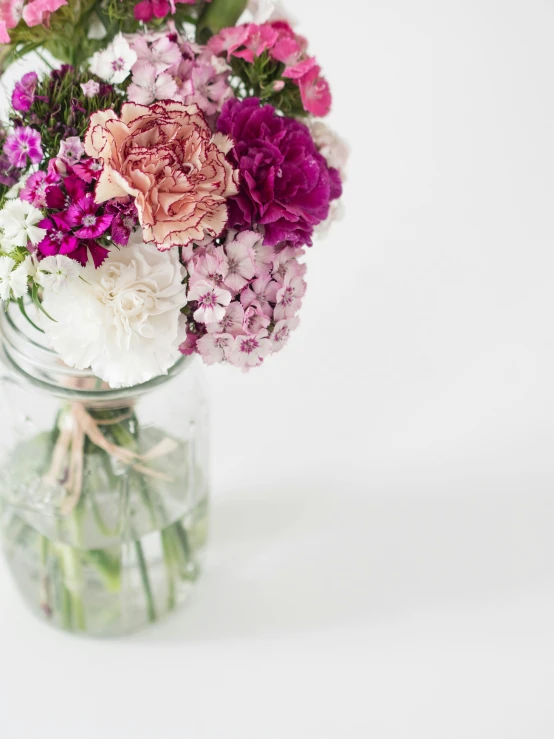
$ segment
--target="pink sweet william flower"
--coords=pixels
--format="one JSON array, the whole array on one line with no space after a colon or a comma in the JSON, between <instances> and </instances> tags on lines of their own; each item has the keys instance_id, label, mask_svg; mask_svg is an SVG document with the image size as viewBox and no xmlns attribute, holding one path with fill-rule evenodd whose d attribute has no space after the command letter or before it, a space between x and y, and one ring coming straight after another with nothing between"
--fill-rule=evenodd
<instances>
[{"instance_id":1,"label":"pink sweet william flower","mask_svg":"<svg viewBox=\"0 0 554 739\"><path fill-rule=\"evenodd\" d=\"M315 57L309 57L288 66L283 73L283 77L287 77L296 81L300 80L306 76L310 72L317 67L318 75L320 71L320 67L318 67Z\"/></svg>"},{"instance_id":2,"label":"pink sweet william flower","mask_svg":"<svg viewBox=\"0 0 554 739\"><path fill-rule=\"evenodd\" d=\"M249 27L247 24L223 29L209 40L207 45L209 50L216 55L226 52L228 61L235 54L233 53L246 43L250 35Z\"/></svg>"},{"instance_id":3,"label":"pink sweet william flower","mask_svg":"<svg viewBox=\"0 0 554 739\"><path fill-rule=\"evenodd\" d=\"M33 2L27 4L23 9L23 18L29 27L30 27L42 24L46 25L51 14L63 6L68 5L67 0L33 0Z\"/></svg>"},{"instance_id":4,"label":"pink sweet william flower","mask_svg":"<svg viewBox=\"0 0 554 739\"><path fill-rule=\"evenodd\" d=\"M149 68L153 66L157 74L161 74L180 62L182 55L178 45L175 43L166 35L156 39L153 43L149 43L148 38L142 35L137 35L130 40L131 47L137 55L137 60L133 67L133 73L136 73L142 69Z\"/></svg>"},{"instance_id":5,"label":"pink sweet william flower","mask_svg":"<svg viewBox=\"0 0 554 739\"><path fill-rule=\"evenodd\" d=\"M242 58L251 63L265 51L273 48L277 41L279 36L278 32L270 25L263 25L249 24L248 29L248 36L244 44L245 48L239 51L233 51L234 57Z\"/></svg>"},{"instance_id":6,"label":"pink sweet william flower","mask_svg":"<svg viewBox=\"0 0 554 739\"><path fill-rule=\"evenodd\" d=\"M259 331L268 327L270 323L270 318L262 311L261 307L257 301L254 301L244 312L243 327L244 331L251 334L257 334Z\"/></svg>"},{"instance_id":7,"label":"pink sweet william flower","mask_svg":"<svg viewBox=\"0 0 554 739\"><path fill-rule=\"evenodd\" d=\"M190 356L196 353L197 350L198 334L193 333L187 329L187 333L185 341L179 346L180 353L186 356Z\"/></svg>"},{"instance_id":8,"label":"pink sweet william flower","mask_svg":"<svg viewBox=\"0 0 554 739\"><path fill-rule=\"evenodd\" d=\"M10 41L7 29L15 28L21 19L23 14L24 0L3 0L0 3L0 16L2 19L0 25L3 25L6 30L5 36L3 34L1 43L9 43ZM3 39L7 36L7 40Z\"/></svg>"},{"instance_id":9,"label":"pink sweet william flower","mask_svg":"<svg viewBox=\"0 0 554 739\"><path fill-rule=\"evenodd\" d=\"M4 152L7 156L10 163L17 168L24 168L28 163L28 159L33 164L38 164L43 159L43 151L41 145L41 137L39 132L30 127L20 127L8 136L4 145Z\"/></svg>"},{"instance_id":10,"label":"pink sweet william flower","mask_svg":"<svg viewBox=\"0 0 554 739\"><path fill-rule=\"evenodd\" d=\"M58 154L58 158L70 166L72 166L80 162L84 155L84 147L79 137L73 136L61 142Z\"/></svg>"},{"instance_id":11,"label":"pink sweet william flower","mask_svg":"<svg viewBox=\"0 0 554 739\"><path fill-rule=\"evenodd\" d=\"M139 71L133 72L133 83L128 87L127 96L130 102L134 102L143 105L148 105L157 100L167 100L174 99L177 89L176 81L169 74L165 73L157 74L155 67L152 65L148 67L142 66Z\"/></svg>"},{"instance_id":12,"label":"pink sweet william flower","mask_svg":"<svg viewBox=\"0 0 554 739\"><path fill-rule=\"evenodd\" d=\"M227 333L208 333L198 340L196 345L198 353L202 356L204 363L208 365L224 362L228 353L233 345L234 337Z\"/></svg>"},{"instance_id":13,"label":"pink sweet william flower","mask_svg":"<svg viewBox=\"0 0 554 739\"><path fill-rule=\"evenodd\" d=\"M294 36L282 36L271 50L271 57L276 60L284 63L286 67L292 67L298 63L303 53L304 48Z\"/></svg>"},{"instance_id":14,"label":"pink sweet william flower","mask_svg":"<svg viewBox=\"0 0 554 739\"><path fill-rule=\"evenodd\" d=\"M27 179L25 185L20 192L20 198L28 202L36 208L41 209L47 207L46 196L48 188L58 182L58 178L55 174L39 171L30 175Z\"/></svg>"},{"instance_id":15,"label":"pink sweet william flower","mask_svg":"<svg viewBox=\"0 0 554 739\"><path fill-rule=\"evenodd\" d=\"M97 95L100 91L100 85L97 81L93 80L89 80L89 81L80 85L82 90L84 94L87 98L92 98Z\"/></svg>"},{"instance_id":16,"label":"pink sweet william flower","mask_svg":"<svg viewBox=\"0 0 554 739\"><path fill-rule=\"evenodd\" d=\"M166 0L141 0L141 2L137 3L134 8L134 16L136 20L148 23L154 18L165 18L169 13L171 9L170 1Z\"/></svg>"},{"instance_id":17,"label":"pink sweet william flower","mask_svg":"<svg viewBox=\"0 0 554 739\"><path fill-rule=\"evenodd\" d=\"M244 325L244 310L239 302L233 301L228 306L222 319L217 322L211 323L206 326L208 333L219 333L230 334L235 337L244 332L243 323Z\"/></svg>"},{"instance_id":18,"label":"pink sweet william flower","mask_svg":"<svg viewBox=\"0 0 554 739\"><path fill-rule=\"evenodd\" d=\"M248 308L255 300L266 315L271 318L273 314L273 310L270 304L276 302L277 293L280 289L280 285L272 279L270 275L266 274L255 279L248 288L241 293L240 299L244 308Z\"/></svg>"},{"instance_id":19,"label":"pink sweet william flower","mask_svg":"<svg viewBox=\"0 0 554 739\"><path fill-rule=\"evenodd\" d=\"M276 321L292 318L300 308L302 298L306 291L306 284L303 279L291 271L287 273L282 285L277 293L274 315Z\"/></svg>"},{"instance_id":20,"label":"pink sweet william flower","mask_svg":"<svg viewBox=\"0 0 554 739\"><path fill-rule=\"evenodd\" d=\"M34 72L29 72L22 77L16 84L12 96L12 106L16 111L23 112L28 112L32 105L38 81L38 75Z\"/></svg>"},{"instance_id":21,"label":"pink sweet william flower","mask_svg":"<svg viewBox=\"0 0 554 739\"><path fill-rule=\"evenodd\" d=\"M298 80L303 104L305 109L317 117L325 117L330 111L332 102L332 98L328 82L324 78L320 77L320 66L316 66L310 69L307 74Z\"/></svg>"},{"instance_id":22,"label":"pink sweet william flower","mask_svg":"<svg viewBox=\"0 0 554 739\"><path fill-rule=\"evenodd\" d=\"M187 298L189 302L198 302L198 307L193 315L194 320L198 322L207 324L218 321L221 321L225 314L225 309L229 304L231 300L231 294L226 290L216 287L204 280L200 280L192 285Z\"/></svg>"},{"instance_id":23,"label":"pink sweet william flower","mask_svg":"<svg viewBox=\"0 0 554 739\"><path fill-rule=\"evenodd\" d=\"M257 242L259 237L257 233L246 231L237 234L228 239L224 249L227 259L224 277L224 283L234 294L243 289L250 280L253 279L256 273L255 256L253 245Z\"/></svg>"},{"instance_id":24,"label":"pink sweet william flower","mask_svg":"<svg viewBox=\"0 0 554 739\"><path fill-rule=\"evenodd\" d=\"M1 20L3 21L0 21L0 44L8 44L10 43L10 39L7 27L6 21Z\"/></svg>"},{"instance_id":25,"label":"pink sweet william flower","mask_svg":"<svg viewBox=\"0 0 554 739\"><path fill-rule=\"evenodd\" d=\"M256 334L240 335L235 338L232 345L227 353L227 359L236 366L242 367L245 372L252 367L261 365L264 359L271 353L272 347L267 330L263 329Z\"/></svg>"},{"instance_id":26,"label":"pink sweet william flower","mask_svg":"<svg viewBox=\"0 0 554 739\"><path fill-rule=\"evenodd\" d=\"M298 327L300 320L297 316L291 318L282 320L277 322L270 336L273 354L279 351L285 346L289 339L291 333Z\"/></svg>"},{"instance_id":27,"label":"pink sweet william flower","mask_svg":"<svg viewBox=\"0 0 554 739\"><path fill-rule=\"evenodd\" d=\"M75 235L82 239L94 239L104 234L112 222L114 216L108 214L98 215L98 206L94 201L93 194L88 194L70 206L66 214L66 222L73 228L77 228Z\"/></svg>"}]
</instances>

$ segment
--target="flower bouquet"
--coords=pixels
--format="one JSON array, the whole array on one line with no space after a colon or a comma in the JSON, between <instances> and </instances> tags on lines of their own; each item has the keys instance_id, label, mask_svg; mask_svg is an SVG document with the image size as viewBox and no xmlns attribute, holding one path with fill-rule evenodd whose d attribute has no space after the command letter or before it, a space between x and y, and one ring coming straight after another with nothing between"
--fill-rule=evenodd
<instances>
[{"instance_id":1,"label":"flower bouquet","mask_svg":"<svg viewBox=\"0 0 554 739\"><path fill-rule=\"evenodd\" d=\"M6 378L32 398L27 416L33 419L33 392L46 392L53 401L46 414L7 456L0 479L4 543L22 589L39 612L63 628L97 634L120 633L151 621L175 607L197 575L205 534L207 481L203 400L183 410L166 388L197 353L207 365L224 362L248 372L282 349L299 323L298 314L306 288L305 249L338 213L347 153L344 143L320 120L331 110L331 92L318 64L278 3L241 0L3 0L0 4L1 68L29 54L39 55L49 69L24 73L11 92L9 116L0 130L0 293ZM163 392L154 405L188 421L171 430L139 408L153 392ZM13 419L28 401L10 392ZM190 387L186 397L199 397Z\"/></svg>"}]
</instances>

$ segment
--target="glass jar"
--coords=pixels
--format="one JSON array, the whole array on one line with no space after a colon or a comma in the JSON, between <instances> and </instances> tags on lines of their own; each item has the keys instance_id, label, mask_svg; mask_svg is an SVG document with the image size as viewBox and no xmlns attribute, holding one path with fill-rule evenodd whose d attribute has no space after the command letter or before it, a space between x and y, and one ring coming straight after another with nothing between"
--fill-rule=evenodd
<instances>
[{"instance_id":1,"label":"glass jar","mask_svg":"<svg viewBox=\"0 0 554 739\"><path fill-rule=\"evenodd\" d=\"M97 636L112 636L131 632L163 617L182 603L198 577L207 536L208 474L208 428L207 405L194 360L183 356L166 375L129 389L113 390L91 374L68 368L45 344L44 337L13 303L0 318L2 371L0 399L1 434L0 439L0 525L5 553L19 590L34 612L50 623L67 630Z\"/></svg>"}]
</instances>

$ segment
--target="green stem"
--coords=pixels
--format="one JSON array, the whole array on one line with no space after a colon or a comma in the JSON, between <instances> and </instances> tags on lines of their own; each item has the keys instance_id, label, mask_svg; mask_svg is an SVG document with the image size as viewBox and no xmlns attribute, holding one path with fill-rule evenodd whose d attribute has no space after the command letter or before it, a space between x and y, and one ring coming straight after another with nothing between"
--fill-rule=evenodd
<instances>
[{"instance_id":1,"label":"green stem","mask_svg":"<svg viewBox=\"0 0 554 739\"><path fill-rule=\"evenodd\" d=\"M156 622L156 611L146 563L142 546L139 540L135 538L134 545L142 582L146 597L148 618L151 623Z\"/></svg>"}]
</instances>

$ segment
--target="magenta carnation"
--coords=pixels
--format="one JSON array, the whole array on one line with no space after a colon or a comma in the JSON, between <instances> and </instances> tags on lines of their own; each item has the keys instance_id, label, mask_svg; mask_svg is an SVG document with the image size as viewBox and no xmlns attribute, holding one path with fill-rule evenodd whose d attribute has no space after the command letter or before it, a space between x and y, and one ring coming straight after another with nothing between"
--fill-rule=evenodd
<instances>
[{"instance_id":1,"label":"magenta carnation","mask_svg":"<svg viewBox=\"0 0 554 739\"><path fill-rule=\"evenodd\" d=\"M241 175L239 193L230 200L230 226L245 228L265 226L265 244L274 245L285 242L298 247L306 244L311 245L314 227L328 218L330 202L343 194L339 171L329 167L317 149L308 128L297 120L279 115L271 105L260 106L258 98L249 98L241 102L235 99L226 102L218 122L218 130L230 136L236 143L229 155L232 163L238 167Z\"/></svg>"}]
</instances>

